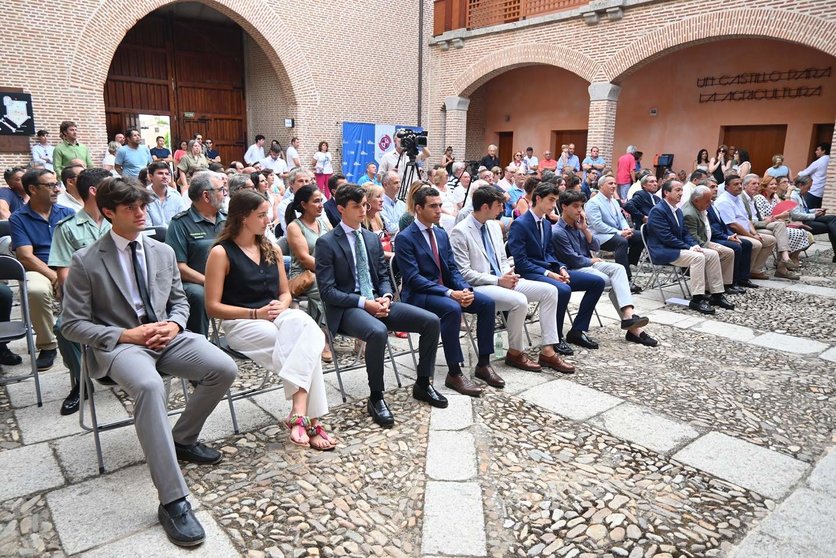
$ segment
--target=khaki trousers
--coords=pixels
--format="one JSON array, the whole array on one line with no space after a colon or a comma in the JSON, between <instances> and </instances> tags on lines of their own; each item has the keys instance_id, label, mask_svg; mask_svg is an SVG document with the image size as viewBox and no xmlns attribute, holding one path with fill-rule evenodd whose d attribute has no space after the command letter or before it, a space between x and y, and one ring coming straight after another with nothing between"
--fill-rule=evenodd
<instances>
[{"instance_id":1,"label":"khaki trousers","mask_svg":"<svg viewBox=\"0 0 836 558\"><path fill-rule=\"evenodd\" d=\"M690 289L693 295L705 295L707 286L710 294L721 294L725 291L719 256L718 252L708 248L703 248L701 252L689 250L682 250L679 257L671 263L673 265L690 268Z\"/></svg>"},{"instance_id":2,"label":"khaki trousers","mask_svg":"<svg viewBox=\"0 0 836 558\"><path fill-rule=\"evenodd\" d=\"M765 228L757 228L756 230L762 235L768 235L773 236L776 242L778 252L782 252L789 251L789 240L786 225L783 221L774 221L768 224L767 224Z\"/></svg>"},{"instance_id":3,"label":"khaki trousers","mask_svg":"<svg viewBox=\"0 0 836 558\"><path fill-rule=\"evenodd\" d=\"M762 235L760 240L749 236L743 237L752 244L751 268L751 272L760 272L765 266L767 260L771 254L776 244L776 237L768 235Z\"/></svg>"},{"instance_id":4,"label":"khaki trousers","mask_svg":"<svg viewBox=\"0 0 836 558\"><path fill-rule=\"evenodd\" d=\"M734 263L735 261L734 250L725 246L709 241L704 247L718 252L724 285L731 285L734 281Z\"/></svg>"},{"instance_id":5,"label":"khaki trousers","mask_svg":"<svg viewBox=\"0 0 836 558\"><path fill-rule=\"evenodd\" d=\"M38 350L57 349L57 343L53 328L55 321L53 313L54 291L52 284L48 278L39 272L27 271L26 275L31 322L36 335L36 346Z\"/></svg>"}]
</instances>

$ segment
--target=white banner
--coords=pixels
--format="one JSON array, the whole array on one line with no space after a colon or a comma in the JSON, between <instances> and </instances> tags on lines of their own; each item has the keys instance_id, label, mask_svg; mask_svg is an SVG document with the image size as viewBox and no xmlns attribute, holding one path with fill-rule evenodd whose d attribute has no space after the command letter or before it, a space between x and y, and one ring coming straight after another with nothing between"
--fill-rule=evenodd
<instances>
[{"instance_id":1,"label":"white banner","mask_svg":"<svg viewBox=\"0 0 836 558\"><path fill-rule=\"evenodd\" d=\"M375 131L374 135L375 145L375 158L378 162L382 160L383 156L394 149L394 138L396 127L395 125L375 124Z\"/></svg>"}]
</instances>

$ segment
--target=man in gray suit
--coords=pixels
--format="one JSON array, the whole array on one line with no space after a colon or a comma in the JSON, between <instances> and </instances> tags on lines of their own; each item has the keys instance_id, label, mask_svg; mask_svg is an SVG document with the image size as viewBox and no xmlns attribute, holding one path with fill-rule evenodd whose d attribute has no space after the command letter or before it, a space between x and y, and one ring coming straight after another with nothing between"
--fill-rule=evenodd
<instances>
[{"instance_id":1,"label":"man in gray suit","mask_svg":"<svg viewBox=\"0 0 836 558\"><path fill-rule=\"evenodd\" d=\"M712 241L712 231L707 214L707 210L712 201L712 192L710 188L700 184L694 188L691 195L681 208L684 216L684 223L689 232L699 243L700 247L712 249L718 253L725 287L727 292L731 294L739 294L739 289L734 287L735 251L730 248Z\"/></svg>"},{"instance_id":2,"label":"man in gray suit","mask_svg":"<svg viewBox=\"0 0 836 558\"><path fill-rule=\"evenodd\" d=\"M616 181L614 177L607 175L600 177L598 183L599 195L593 197L585 204L585 212L588 226L601 249L613 252L615 261L624 267L633 293L638 293L642 290L633 283L630 265L637 265L639 261L643 247L640 232L632 229L622 212L619 202L615 199Z\"/></svg>"},{"instance_id":3,"label":"man in gray suit","mask_svg":"<svg viewBox=\"0 0 836 558\"><path fill-rule=\"evenodd\" d=\"M170 541L181 546L194 546L203 542L205 534L186 499L188 491L177 460L210 465L221 461L221 453L197 441L204 422L227 391L238 371L234 361L202 336L185 331L189 310L173 249L142 234L146 221L146 206L151 201L150 192L131 179L110 178L97 187L96 200L99 210L112 225L112 230L90 246L74 253L64 288L62 330L66 339L89 346L86 361L92 378L109 377L134 399L135 428L159 496L158 517ZM180 418L169 433L166 392L160 373L197 381L197 386Z\"/></svg>"},{"instance_id":4,"label":"man in gray suit","mask_svg":"<svg viewBox=\"0 0 836 558\"><path fill-rule=\"evenodd\" d=\"M555 351L553 345L559 342L557 323L558 290L552 284L524 279L515 273L510 258L506 257L501 228L497 218L503 210L504 194L492 186L486 185L477 188L472 194L473 212L455 226L449 236L456 263L462 275L475 291L494 299L496 310L508 312L507 321L509 348L505 357L505 364L522 370L540 371L544 365L563 373L574 372L574 366L563 360ZM529 304L531 300L540 302L540 317L542 333L542 345L538 363L528 358L523 345L523 330ZM495 372L491 375L478 378L495 387L504 387L504 381Z\"/></svg>"}]
</instances>

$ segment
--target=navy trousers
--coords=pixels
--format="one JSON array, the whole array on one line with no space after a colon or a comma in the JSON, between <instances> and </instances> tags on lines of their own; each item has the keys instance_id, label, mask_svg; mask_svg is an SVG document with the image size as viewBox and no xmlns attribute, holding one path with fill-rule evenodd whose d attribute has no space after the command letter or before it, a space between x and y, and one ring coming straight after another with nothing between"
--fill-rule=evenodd
<instances>
[{"instance_id":1,"label":"navy trousers","mask_svg":"<svg viewBox=\"0 0 836 558\"><path fill-rule=\"evenodd\" d=\"M725 240L712 240L712 242L728 247L734 251L734 279L736 282L745 281L750 279L751 256L752 250L752 244L745 239L741 239L741 243Z\"/></svg>"},{"instance_id":2,"label":"navy trousers","mask_svg":"<svg viewBox=\"0 0 836 558\"><path fill-rule=\"evenodd\" d=\"M471 305L463 309L455 299L443 296L426 295L424 308L438 316L440 320L440 335L442 340L445 357L448 364L456 363L461 364L464 360L459 337L462 312L477 315L477 345L480 357L494 353L495 304L492 298L474 291L474 299Z\"/></svg>"},{"instance_id":3,"label":"navy trousers","mask_svg":"<svg viewBox=\"0 0 836 558\"><path fill-rule=\"evenodd\" d=\"M605 281L599 276L579 271L569 271L570 283L566 284L542 275L525 275L525 279L549 283L558 289L557 324L559 337L563 340L563 323L572 292L584 291L585 292L574 320L572 330L579 332L584 332L588 330L595 307L605 287Z\"/></svg>"}]
</instances>

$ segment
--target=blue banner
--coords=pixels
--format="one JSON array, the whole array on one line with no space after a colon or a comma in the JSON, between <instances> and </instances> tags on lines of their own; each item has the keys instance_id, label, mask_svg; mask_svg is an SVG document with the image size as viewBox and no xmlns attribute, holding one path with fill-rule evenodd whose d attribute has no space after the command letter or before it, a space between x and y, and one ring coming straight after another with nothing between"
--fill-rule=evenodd
<instances>
[{"instance_id":1,"label":"blue banner","mask_svg":"<svg viewBox=\"0 0 836 558\"><path fill-rule=\"evenodd\" d=\"M357 179L365 173L366 165L371 162L375 162L375 124L365 123L343 122L343 131L342 171L350 183L354 183Z\"/></svg>"}]
</instances>

